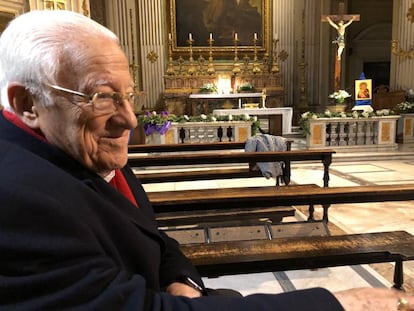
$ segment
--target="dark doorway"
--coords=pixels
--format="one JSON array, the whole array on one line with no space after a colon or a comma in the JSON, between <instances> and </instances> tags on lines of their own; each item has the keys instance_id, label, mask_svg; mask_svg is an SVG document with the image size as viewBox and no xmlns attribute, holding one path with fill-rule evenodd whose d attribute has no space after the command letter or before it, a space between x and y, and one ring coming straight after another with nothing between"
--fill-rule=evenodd
<instances>
[{"instance_id":1,"label":"dark doorway","mask_svg":"<svg viewBox=\"0 0 414 311\"><path fill-rule=\"evenodd\" d=\"M372 85L373 89L381 85L385 85L389 86L390 80L390 62L385 61L383 62L365 62L363 66L363 72L364 72L367 79L372 79Z\"/></svg>"}]
</instances>

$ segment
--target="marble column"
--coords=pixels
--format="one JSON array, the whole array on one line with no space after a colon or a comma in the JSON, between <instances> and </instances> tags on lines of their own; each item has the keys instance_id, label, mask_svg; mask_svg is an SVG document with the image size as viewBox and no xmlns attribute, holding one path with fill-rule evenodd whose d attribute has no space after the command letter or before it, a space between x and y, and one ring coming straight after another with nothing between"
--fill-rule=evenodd
<instances>
[{"instance_id":1,"label":"marble column","mask_svg":"<svg viewBox=\"0 0 414 311\"><path fill-rule=\"evenodd\" d=\"M397 52L401 50L407 52L411 50L410 58L403 55L399 56L392 53L391 62L391 69L390 86L392 90L403 90L414 89L414 52L413 48L414 36L414 18L412 15L410 21L408 17L409 9L413 7L413 2L410 0L394 0L393 17L393 21L392 40L398 40Z\"/></svg>"}]
</instances>

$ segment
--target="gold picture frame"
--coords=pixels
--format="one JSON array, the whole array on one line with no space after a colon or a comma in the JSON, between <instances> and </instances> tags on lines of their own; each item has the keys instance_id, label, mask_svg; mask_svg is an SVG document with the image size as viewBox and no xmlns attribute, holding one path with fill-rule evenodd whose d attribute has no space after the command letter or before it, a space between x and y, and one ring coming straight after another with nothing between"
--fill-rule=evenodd
<instances>
[{"instance_id":1,"label":"gold picture frame","mask_svg":"<svg viewBox=\"0 0 414 311\"><path fill-rule=\"evenodd\" d=\"M372 79L364 79L360 80L355 80L355 100L371 100L372 98Z\"/></svg>"},{"instance_id":2,"label":"gold picture frame","mask_svg":"<svg viewBox=\"0 0 414 311\"><path fill-rule=\"evenodd\" d=\"M174 53L188 52L189 45L188 42L190 35L193 40L193 50L201 52L209 52L209 41L210 37L214 40L212 46L213 53L233 55L234 51L234 37L237 36L237 49L241 52L254 52L254 38L257 38L256 45L256 49L258 53L269 52L270 44L270 37L269 33L270 25L270 0L213 0L209 1L201 0L167 0L167 32L171 34L172 52Z\"/></svg>"}]
</instances>

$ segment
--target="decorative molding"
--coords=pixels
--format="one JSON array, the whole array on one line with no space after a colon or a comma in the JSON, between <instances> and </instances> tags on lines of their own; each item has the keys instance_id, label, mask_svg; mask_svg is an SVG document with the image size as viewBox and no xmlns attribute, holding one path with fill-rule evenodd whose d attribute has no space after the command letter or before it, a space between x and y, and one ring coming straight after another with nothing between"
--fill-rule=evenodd
<instances>
[{"instance_id":1,"label":"decorative molding","mask_svg":"<svg viewBox=\"0 0 414 311\"><path fill-rule=\"evenodd\" d=\"M407 17L408 21L411 21L409 22L414 23L414 4L413 2L411 6L408 10Z\"/></svg>"},{"instance_id":2,"label":"decorative molding","mask_svg":"<svg viewBox=\"0 0 414 311\"><path fill-rule=\"evenodd\" d=\"M158 58L158 54L153 50L151 51L147 54L147 58L151 63L155 63L156 62Z\"/></svg>"}]
</instances>

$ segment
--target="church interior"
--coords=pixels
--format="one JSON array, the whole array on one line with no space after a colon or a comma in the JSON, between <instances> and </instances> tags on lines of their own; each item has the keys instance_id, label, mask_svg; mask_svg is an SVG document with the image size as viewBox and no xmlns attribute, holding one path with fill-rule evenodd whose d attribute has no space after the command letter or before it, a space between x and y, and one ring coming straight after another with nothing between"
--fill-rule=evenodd
<instances>
[{"instance_id":1,"label":"church interior","mask_svg":"<svg viewBox=\"0 0 414 311\"><path fill-rule=\"evenodd\" d=\"M163 113L172 122L186 119L201 121L206 124L219 120L234 122L230 117L246 116L242 121L260 120L261 130L291 140L291 150L331 149L335 151L329 169L329 187L414 184L414 0L408 0L189 0L82 0L0 0L0 31L15 16L31 10L46 9L62 9L76 11L90 17L112 30L118 37L128 59L136 90L145 94L135 104L137 119L153 114L160 118ZM317 286L323 286L333 291L362 286L391 287L393 283L394 262L248 274L232 275L204 279L207 286L235 288L243 294L263 292L272 293ZM369 203L333 204L329 209L328 234L334 235L404 230L414 235L414 209L413 200ZM274 186L274 180L261 177L150 183L144 185L146 192L261 186ZM176 134L158 135L158 142L171 144L188 139L200 144L201 135L209 141L228 138L241 142L254 134L249 122L248 130L234 127L230 131L211 129L185 133L185 126L178 126ZM317 161L291 162L291 184L315 184L323 188L323 168ZM406 261L404 265L404 289L414 295L414 261ZM293 203L294 214L283 218L283 222L306 221L309 213L308 206ZM131 145L152 144L141 124L131 136ZM371 93L363 100L357 96L361 80L369 82L368 87ZM343 90L348 95L340 101L331 95ZM316 206L314 218L321 219L324 210ZM411 110L396 109L402 102L411 105ZM166 171L162 167L143 169L150 172ZM211 168L200 165L207 171Z\"/></svg>"}]
</instances>

